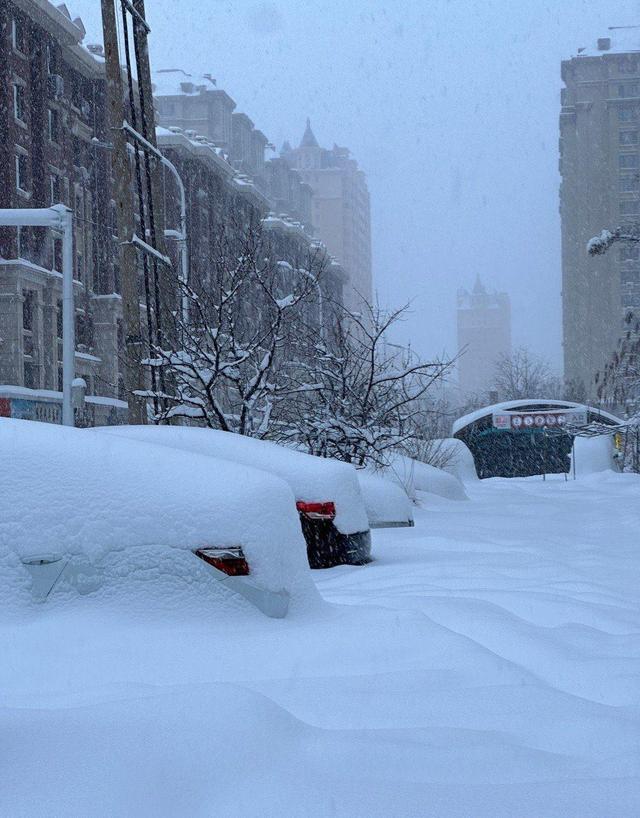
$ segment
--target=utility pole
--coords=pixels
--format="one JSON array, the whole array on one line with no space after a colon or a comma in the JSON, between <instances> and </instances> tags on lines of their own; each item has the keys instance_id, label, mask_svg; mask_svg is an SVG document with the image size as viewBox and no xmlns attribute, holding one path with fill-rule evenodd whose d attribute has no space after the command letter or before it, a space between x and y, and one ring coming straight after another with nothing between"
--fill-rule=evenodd
<instances>
[{"instance_id":1,"label":"utility pole","mask_svg":"<svg viewBox=\"0 0 640 818\"><path fill-rule=\"evenodd\" d=\"M124 341L124 380L129 412L129 423L143 425L146 421L146 399L137 396L134 392L146 389L142 360L144 356L144 344L141 327L137 277L137 250L131 239L135 233L135 224L133 210L132 177L126 138L123 129L123 107L124 93L119 55L115 12L113 0L101 0L109 122L113 146L113 158L112 171L114 182L114 197L117 211L120 281L123 309Z\"/></svg>"}]
</instances>

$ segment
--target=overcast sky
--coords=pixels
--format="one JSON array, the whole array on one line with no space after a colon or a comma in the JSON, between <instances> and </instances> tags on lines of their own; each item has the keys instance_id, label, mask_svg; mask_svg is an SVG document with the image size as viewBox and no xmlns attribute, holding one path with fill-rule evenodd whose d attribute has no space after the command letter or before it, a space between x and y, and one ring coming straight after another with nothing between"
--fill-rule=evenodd
<instances>
[{"instance_id":1,"label":"overcast sky","mask_svg":"<svg viewBox=\"0 0 640 818\"><path fill-rule=\"evenodd\" d=\"M605 34L608 26L640 24L640 3L631 0L263 0L146 0L153 68L177 68L211 74L279 148L284 138L298 144L308 115L319 142L329 147L335 142L349 147L367 174L372 204L374 286L383 304L396 305L412 298L411 312L395 340L411 341L424 355L456 350L455 297L458 286L471 287L477 273L488 286L511 293L514 343L527 345L561 369L560 241L558 207L558 123L561 61ZM89 43L101 37L99 0L67 0L71 15L84 18Z\"/></svg>"}]
</instances>

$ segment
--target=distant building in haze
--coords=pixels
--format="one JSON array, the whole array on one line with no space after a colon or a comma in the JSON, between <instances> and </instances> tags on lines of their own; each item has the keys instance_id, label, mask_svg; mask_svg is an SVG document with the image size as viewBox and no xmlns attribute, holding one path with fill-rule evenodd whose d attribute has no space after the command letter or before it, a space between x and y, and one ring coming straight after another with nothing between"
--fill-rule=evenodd
<instances>
[{"instance_id":1,"label":"distant building in haze","mask_svg":"<svg viewBox=\"0 0 640 818\"><path fill-rule=\"evenodd\" d=\"M589 239L604 229L638 222L640 218L640 168L639 145L640 111L640 27L631 27L625 30L611 30L610 35L598 40L595 48L580 49L577 56L562 62L562 81L560 124L560 208L562 228L562 286L564 365L566 380L582 386L588 398L594 399L596 373L600 372L616 347L625 312L640 307L640 248L636 245L615 245L606 254L593 258L587 255L586 246Z\"/></svg>"},{"instance_id":2,"label":"distant building in haze","mask_svg":"<svg viewBox=\"0 0 640 818\"><path fill-rule=\"evenodd\" d=\"M349 276L349 282L344 289L345 304L356 311L362 308L362 297L371 304L373 297L371 251L370 204L366 177L347 148L335 146L330 150L320 147L307 119L307 126L298 148L292 149L286 142L280 154L312 189L312 221L315 233L337 259Z\"/></svg>"},{"instance_id":3,"label":"distant building in haze","mask_svg":"<svg viewBox=\"0 0 640 818\"><path fill-rule=\"evenodd\" d=\"M458 363L459 385L462 393L468 395L483 392L489 389L494 376L496 363L502 355L511 355L511 317L510 302L508 293L488 292L478 276L472 291L460 289L457 296L457 324L458 348L462 353Z\"/></svg>"}]
</instances>

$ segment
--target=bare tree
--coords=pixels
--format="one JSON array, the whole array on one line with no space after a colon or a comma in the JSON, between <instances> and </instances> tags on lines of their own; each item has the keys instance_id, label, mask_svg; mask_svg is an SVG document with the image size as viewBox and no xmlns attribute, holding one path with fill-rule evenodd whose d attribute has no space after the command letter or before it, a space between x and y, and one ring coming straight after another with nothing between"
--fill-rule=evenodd
<instances>
[{"instance_id":1,"label":"bare tree","mask_svg":"<svg viewBox=\"0 0 640 818\"><path fill-rule=\"evenodd\" d=\"M547 362L541 358L532 354L525 347L519 347L512 354L500 356L496 364L492 387L497 393L500 401L542 397L557 398L562 394L562 387L560 379L553 375Z\"/></svg>"},{"instance_id":2,"label":"bare tree","mask_svg":"<svg viewBox=\"0 0 640 818\"><path fill-rule=\"evenodd\" d=\"M350 312L340 305L334 305L334 329L327 344L316 344L314 353L300 371L307 382L322 385L313 395L301 390L289 405L292 410L282 430L282 439L304 446L310 453L339 459L361 466L385 466L392 451L407 451L411 442L425 433L420 423L427 394L452 368L454 361L422 362L408 349L390 345L386 338L387 332L402 316L407 307L388 312L363 302L362 313Z\"/></svg>"},{"instance_id":3,"label":"bare tree","mask_svg":"<svg viewBox=\"0 0 640 818\"><path fill-rule=\"evenodd\" d=\"M628 312L625 318L626 329L618 342L617 348L602 372L596 374L597 393L599 400L614 411L619 411L628 417L632 417L640 412L640 322L634 317L632 312Z\"/></svg>"},{"instance_id":4,"label":"bare tree","mask_svg":"<svg viewBox=\"0 0 640 818\"><path fill-rule=\"evenodd\" d=\"M298 266L277 258L260 224L256 222L221 233L207 278L191 286L180 280L174 282L180 291L179 304L168 311L173 319L171 342L154 346L153 355L143 362L147 367L164 373L165 392L145 394L156 399L155 422L161 422L178 417L196 420L210 427L252 436L268 437L278 423L283 403L298 393L318 389L317 385L301 382L295 362L301 337L307 333L308 312L317 297L317 285L326 261L320 252L311 252Z\"/></svg>"}]
</instances>

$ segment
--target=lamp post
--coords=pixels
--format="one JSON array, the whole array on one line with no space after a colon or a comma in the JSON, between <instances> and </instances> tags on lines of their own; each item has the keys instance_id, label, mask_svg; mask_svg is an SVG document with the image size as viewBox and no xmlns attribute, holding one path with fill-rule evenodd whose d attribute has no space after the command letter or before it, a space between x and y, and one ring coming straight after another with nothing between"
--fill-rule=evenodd
<instances>
[{"instance_id":1,"label":"lamp post","mask_svg":"<svg viewBox=\"0 0 640 818\"><path fill-rule=\"evenodd\" d=\"M0 209L0 225L20 227L45 227L63 233L62 307L63 329L63 381L62 424L68 426L74 426L74 415L72 401L72 385L75 375L75 325L73 279L73 215L72 210L61 203L48 208Z\"/></svg>"}]
</instances>

